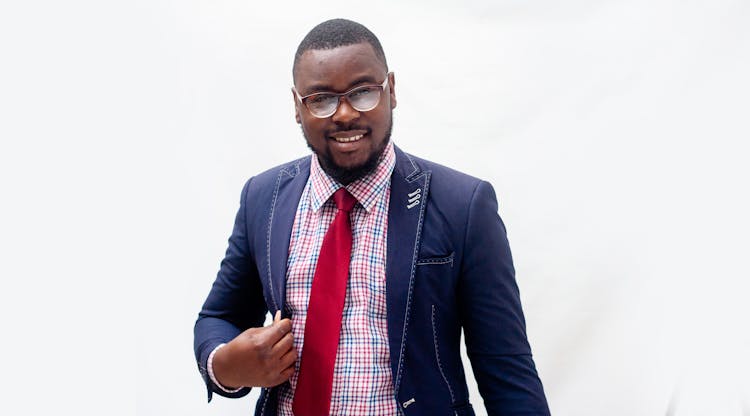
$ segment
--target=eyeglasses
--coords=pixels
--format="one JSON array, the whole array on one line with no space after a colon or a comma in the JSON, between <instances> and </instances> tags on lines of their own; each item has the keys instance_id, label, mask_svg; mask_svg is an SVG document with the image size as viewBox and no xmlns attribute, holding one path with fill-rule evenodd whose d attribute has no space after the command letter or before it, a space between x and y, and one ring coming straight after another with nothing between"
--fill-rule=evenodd
<instances>
[{"instance_id":1,"label":"eyeglasses","mask_svg":"<svg viewBox=\"0 0 750 416\"><path fill-rule=\"evenodd\" d=\"M333 115L337 111L340 104L340 98L345 96L349 103L356 111L363 112L369 111L375 108L378 104L382 93L385 89L389 78L389 72L381 85L368 85L356 87L343 93L321 92L303 96L299 94L295 87L292 87L296 97L309 111L315 118L327 118Z\"/></svg>"}]
</instances>

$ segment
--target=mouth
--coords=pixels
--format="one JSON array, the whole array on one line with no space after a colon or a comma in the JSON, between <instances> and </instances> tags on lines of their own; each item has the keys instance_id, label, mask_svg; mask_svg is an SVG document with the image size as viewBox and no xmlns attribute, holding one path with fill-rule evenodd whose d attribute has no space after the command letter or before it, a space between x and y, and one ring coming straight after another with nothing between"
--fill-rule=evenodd
<instances>
[{"instance_id":1,"label":"mouth","mask_svg":"<svg viewBox=\"0 0 750 416\"><path fill-rule=\"evenodd\" d=\"M349 137L332 137L333 139L339 143L346 143L355 142L359 140L365 136L362 134L361 134Z\"/></svg>"},{"instance_id":2,"label":"mouth","mask_svg":"<svg viewBox=\"0 0 750 416\"><path fill-rule=\"evenodd\" d=\"M349 143L354 143L359 141L363 139L367 135L368 131L366 130L350 130L344 131L335 132L328 137L338 143L344 144Z\"/></svg>"}]
</instances>

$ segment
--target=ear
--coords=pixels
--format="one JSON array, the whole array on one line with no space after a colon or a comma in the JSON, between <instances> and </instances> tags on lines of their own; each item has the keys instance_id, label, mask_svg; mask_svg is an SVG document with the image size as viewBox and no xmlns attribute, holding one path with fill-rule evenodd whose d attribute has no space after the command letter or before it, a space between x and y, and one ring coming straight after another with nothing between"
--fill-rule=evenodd
<instances>
[{"instance_id":1,"label":"ear","mask_svg":"<svg viewBox=\"0 0 750 416\"><path fill-rule=\"evenodd\" d=\"M393 72L388 73L389 80L388 85L389 86L390 102L391 109L395 109L397 102L395 92L395 76Z\"/></svg>"},{"instance_id":2,"label":"ear","mask_svg":"<svg viewBox=\"0 0 750 416\"><path fill-rule=\"evenodd\" d=\"M296 94L293 88L291 90L294 106L295 119L297 123L297 124L301 124L301 121L299 111L299 102L297 98Z\"/></svg>"}]
</instances>

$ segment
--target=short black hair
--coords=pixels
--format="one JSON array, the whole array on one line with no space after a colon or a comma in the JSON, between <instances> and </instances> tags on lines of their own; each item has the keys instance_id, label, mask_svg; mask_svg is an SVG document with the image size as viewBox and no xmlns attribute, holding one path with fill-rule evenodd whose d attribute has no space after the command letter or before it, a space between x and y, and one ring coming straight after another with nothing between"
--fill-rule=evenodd
<instances>
[{"instance_id":1,"label":"short black hair","mask_svg":"<svg viewBox=\"0 0 750 416\"><path fill-rule=\"evenodd\" d=\"M366 42L370 44L376 55L386 67L386 72L388 67L385 55L382 47L377 37L368 29L362 24L346 19L337 18L325 21L312 28L299 45L294 58L293 69L293 77L296 77L296 70L298 62L301 57L306 51L310 50L333 49L339 47Z\"/></svg>"}]
</instances>

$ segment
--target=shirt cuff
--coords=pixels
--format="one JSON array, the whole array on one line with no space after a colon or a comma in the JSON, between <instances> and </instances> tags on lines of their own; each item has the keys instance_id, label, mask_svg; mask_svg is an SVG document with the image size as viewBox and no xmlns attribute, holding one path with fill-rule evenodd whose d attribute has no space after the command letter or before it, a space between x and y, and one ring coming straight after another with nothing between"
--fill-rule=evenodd
<instances>
[{"instance_id":1,"label":"shirt cuff","mask_svg":"<svg viewBox=\"0 0 750 416\"><path fill-rule=\"evenodd\" d=\"M224 392L229 393L236 393L240 391L243 387L239 387L235 389L228 389L219 383L214 374L213 367L213 359L216 352L221 348L227 344L223 343L217 346L210 354L207 361L207 366L208 374L212 382L220 389Z\"/></svg>"}]
</instances>

